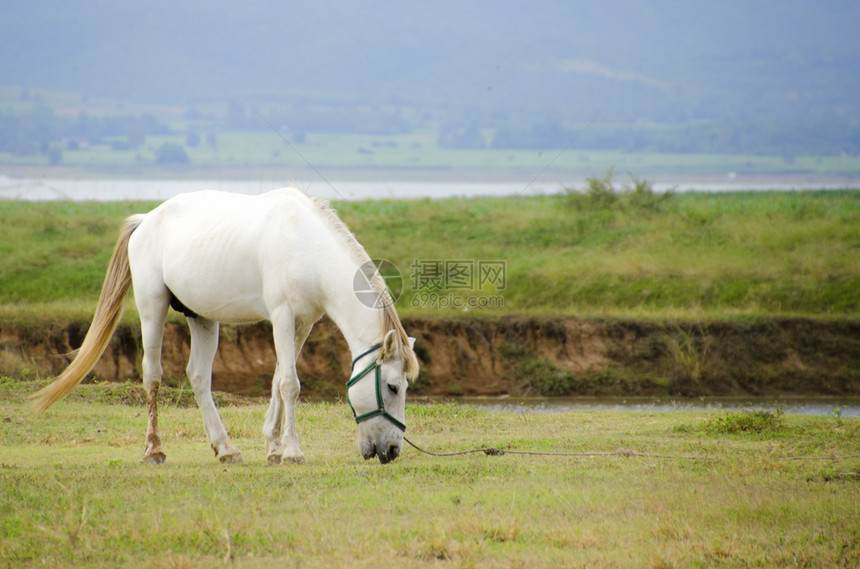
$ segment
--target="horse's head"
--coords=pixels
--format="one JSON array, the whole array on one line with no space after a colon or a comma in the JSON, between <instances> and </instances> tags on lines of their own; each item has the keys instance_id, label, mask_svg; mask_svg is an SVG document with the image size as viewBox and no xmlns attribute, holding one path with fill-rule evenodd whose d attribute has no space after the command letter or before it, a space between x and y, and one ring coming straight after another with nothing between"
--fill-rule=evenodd
<instances>
[{"instance_id":1,"label":"horse's head","mask_svg":"<svg viewBox=\"0 0 860 569\"><path fill-rule=\"evenodd\" d=\"M397 458L401 452L405 428L405 398L409 380L417 377L418 363L413 350L414 338L409 338L408 345L404 344L396 331L391 329L386 335L381 345L372 351L373 360L354 374L347 384L347 399L353 410L358 426L358 447L366 461L377 455L381 463L385 464Z\"/></svg>"}]
</instances>

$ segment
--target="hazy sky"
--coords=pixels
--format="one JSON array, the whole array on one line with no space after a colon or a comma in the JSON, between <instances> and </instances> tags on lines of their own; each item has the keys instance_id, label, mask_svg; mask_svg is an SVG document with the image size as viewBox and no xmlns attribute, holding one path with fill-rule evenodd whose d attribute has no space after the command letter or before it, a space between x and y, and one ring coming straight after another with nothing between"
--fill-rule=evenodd
<instances>
[{"instance_id":1,"label":"hazy sky","mask_svg":"<svg viewBox=\"0 0 860 569\"><path fill-rule=\"evenodd\" d=\"M280 1L151 1L145 3L40 1L7 1L0 24L0 84L29 85L132 100L182 103L205 100L282 98L292 100L408 105L416 107L481 109L566 115L574 107L587 117L602 105L621 118L681 119L725 107L726 115L751 106L800 113L805 105L850 105L860 90L858 77L860 1L737 0L694 2L628 0L499 2L491 1L415 3L326 1L288 4Z\"/></svg>"}]
</instances>

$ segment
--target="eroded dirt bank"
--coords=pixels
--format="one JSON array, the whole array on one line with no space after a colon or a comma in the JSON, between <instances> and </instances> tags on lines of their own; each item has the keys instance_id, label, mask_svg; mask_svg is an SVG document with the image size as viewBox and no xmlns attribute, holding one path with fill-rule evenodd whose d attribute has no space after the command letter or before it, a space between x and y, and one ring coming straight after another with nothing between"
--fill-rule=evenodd
<instances>
[{"instance_id":1,"label":"eroded dirt bank","mask_svg":"<svg viewBox=\"0 0 860 569\"><path fill-rule=\"evenodd\" d=\"M433 395L682 395L860 394L860 322L776 319L745 323L692 323L581 319L541 319L511 318L495 320L406 319L403 325L417 340L416 349L422 364L420 377L409 393ZM56 325L0 325L0 374L15 377L54 376L69 362L66 354L80 345L88 324ZM262 323L243 327L222 327L219 351L215 362L214 389L242 394L267 394L276 362L269 324ZM324 320L316 325L304 348L298 365L304 395L341 396L349 373L350 358L345 341L331 322ZM122 325L91 376L96 381L121 381L140 378L140 340L137 328ZM168 324L164 347L165 378L174 385L183 375L189 351L189 336L185 324Z\"/></svg>"}]
</instances>

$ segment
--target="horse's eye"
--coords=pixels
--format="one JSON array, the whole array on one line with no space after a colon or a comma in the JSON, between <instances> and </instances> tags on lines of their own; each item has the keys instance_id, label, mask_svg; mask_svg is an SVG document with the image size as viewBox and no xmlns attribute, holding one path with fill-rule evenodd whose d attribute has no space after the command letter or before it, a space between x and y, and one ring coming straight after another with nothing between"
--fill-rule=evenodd
<instances>
[{"instance_id":1,"label":"horse's eye","mask_svg":"<svg viewBox=\"0 0 860 569\"><path fill-rule=\"evenodd\" d=\"M390 392L394 395L397 395L399 392L399 386L398 386L394 384L388 384L388 388Z\"/></svg>"}]
</instances>

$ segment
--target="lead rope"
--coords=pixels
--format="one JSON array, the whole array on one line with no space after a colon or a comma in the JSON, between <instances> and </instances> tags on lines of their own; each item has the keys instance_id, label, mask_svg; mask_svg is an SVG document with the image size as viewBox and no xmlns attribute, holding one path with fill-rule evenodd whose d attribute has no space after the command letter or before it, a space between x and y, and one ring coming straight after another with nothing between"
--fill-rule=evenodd
<instances>
[{"instance_id":1,"label":"lead rope","mask_svg":"<svg viewBox=\"0 0 860 569\"><path fill-rule=\"evenodd\" d=\"M697 456L681 456L640 453L629 449L620 449L610 452L565 452L531 451L504 449L493 447L484 447L446 453L437 453L426 450L416 445L405 436L403 440L420 452L431 456L444 457L480 453L490 456L500 456L508 454L517 455L546 456L585 457L604 457L613 456L659 458L694 460L721 460L716 458Z\"/></svg>"},{"instance_id":2,"label":"lead rope","mask_svg":"<svg viewBox=\"0 0 860 569\"><path fill-rule=\"evenodd\" d=\"M404 436L404 441L420 452L434 457L446 457L470 454L483 453L488 456L517 455L546 456L581 457L603 457L622 456L626 458L655 458L685 460L722 461L722 458L691 455L666 455L636 452L630 449L620 449L610 452L547 452L516 450L509 449L505 450L494 447L484 447L445 453L437 453L426 450L418 446ZM803 456L773 457L778 460L840 460L856 458L860 458L860 454L840 456Z\"/></svg>"},{"instance_id":3,"label":"lead rope","mask_svg":"<svg viewBox=\"0 0 860 569\"><path fill-rule=\"evenodd\" d=\"M482 452L487 455L496 456L504 455L506 451L492 447L478 448L461 451L445 453L437 453L426 450L416 445L404 436L404 441L420 452L431 456L442 457L462 455Z\"/></svg>"}]
</instances>

